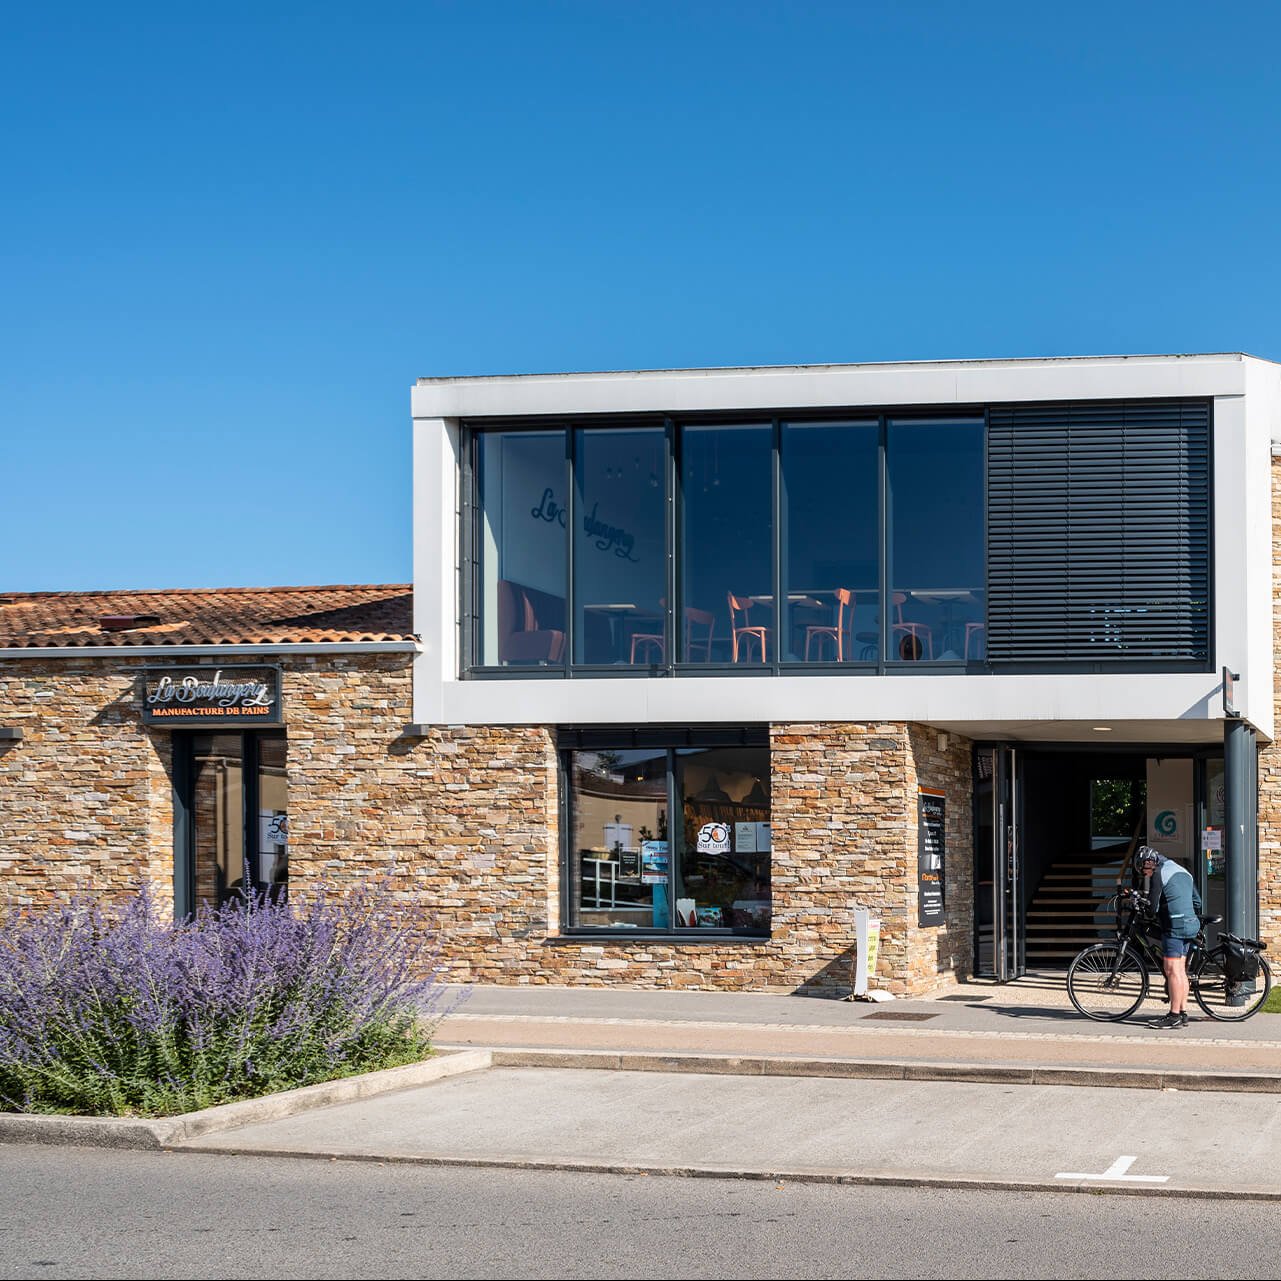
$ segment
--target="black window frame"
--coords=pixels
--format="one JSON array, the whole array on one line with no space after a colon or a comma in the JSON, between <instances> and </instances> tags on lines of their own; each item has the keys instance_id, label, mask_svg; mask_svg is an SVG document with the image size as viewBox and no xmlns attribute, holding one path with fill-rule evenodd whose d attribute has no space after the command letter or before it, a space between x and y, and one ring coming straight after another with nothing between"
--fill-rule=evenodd
<instances>
[{"instance_id":1,"label":"black window frame","mask_svg":"<svg viewBox=\"0 0 1281 1281\"><path fill-rule=\"evenodd\" d=\"M1017 409L1035 402L993 402L989 404L845 406L772 410L767 413L733 411L491 418L461 421L461 533L459 597L459 679L510 680L730 677L906 675L1205 672L1215 670L1214 400L1189 397L1162 397L1113 402L1132 405L1194 404L1207 406L1208 440L1206 565L1208 629L1207 657L1158 659L1104 654L1091 659L1049 658L991 660L988 656L954 661L902 661L891 657L892 621L886 602L889 591L889 436L892 422L947 419L983 422L984 453L981 504L984 552L984 623L989 627L992 590L990 416L993 410ZM781 596L787 506L782 467L782 425L850 421L878 422L877 491L879 643L874 661L810 662L781 660L786 611L774 610L769 661L762 663L684 662L677 622L683 587L677 550L681 545L684 499L681 489L682 430L683 426L771 425L772 576L774 600ZM663 626L668 642L663 662L593 666L575 664L567 642L564 661L548 666L485 666L474 661L479 649L479 504L476 488L476 440L487 431L560 431L564 434L568 515L565 602L567 624L574 618L572 529L576 519L573 462L574 433L579 428L630 429L664 427L665 476L663 486L666 602Z\"/></svg>"},{"instance_id":2,"label":"black window frame","mask_svg":"<svg viewBox=\"0 0 1281 1281\"><path fill-rule=\"evenodd\" d=\"M669 892L669 925L666 929L654 927L622 927L569 925L572 913L574 819L573 806L572 753L587 750L661 750L666 752L667 807L669 830L669 889L678 883L678 853L674 836L679 815L683 814L677 787L676 752L691 748L754 747L770 753L768 725L731 727L714 725L689 727L658 726L630 729L590 726L557 728L560 893L559 898L560 941L580 942L591 939L661 942L675 944L768 944L772 937L772 911L770 931L757 932L729 927L680 927L675 924L675 899Z\"/></svg>"}]
</instances>

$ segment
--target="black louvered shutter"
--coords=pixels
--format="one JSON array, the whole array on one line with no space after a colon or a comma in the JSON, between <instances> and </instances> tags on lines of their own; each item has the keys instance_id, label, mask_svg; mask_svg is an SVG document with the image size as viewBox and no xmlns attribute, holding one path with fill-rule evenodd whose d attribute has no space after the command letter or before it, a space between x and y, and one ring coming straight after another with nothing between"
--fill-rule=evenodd
<instances>
[{"instance_id":1,"label":"black louvered shutter","mask_svg":"<svg viewBox=\"0 0 1281 1281\"><path fill-rule=\"evenodd\" d=\"M988 414L988 655L993 664L1208 662L1210 403L1202 401L1135 401L992 406Z\"/></svg>"}]
</instances>

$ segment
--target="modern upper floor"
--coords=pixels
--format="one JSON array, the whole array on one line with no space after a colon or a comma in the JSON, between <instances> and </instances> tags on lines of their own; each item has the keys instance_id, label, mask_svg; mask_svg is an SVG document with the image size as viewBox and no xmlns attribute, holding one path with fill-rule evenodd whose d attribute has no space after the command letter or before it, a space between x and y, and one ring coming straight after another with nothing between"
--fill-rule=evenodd
<instances>
[{"instance_id":1,"label":"modern upper floor","mask_svg":"<svg viewBox=\"0 0 1281 1281\"><path fill-rule=\"evenodd\" d=\"M1165 733L1212 740L1222 711L1222 667L1237 671L1236 702L1268 737L1272 728L1271 445L1281 433L1281 371L1271 362L1230 354L671 371L422 380L415 389L415 627L424 643L415 676L416 719L424 722L601 724L917 719L970 731L1001 724L1121 721L1135 738L1168 721Z\"/></svg>"}]
</instances>

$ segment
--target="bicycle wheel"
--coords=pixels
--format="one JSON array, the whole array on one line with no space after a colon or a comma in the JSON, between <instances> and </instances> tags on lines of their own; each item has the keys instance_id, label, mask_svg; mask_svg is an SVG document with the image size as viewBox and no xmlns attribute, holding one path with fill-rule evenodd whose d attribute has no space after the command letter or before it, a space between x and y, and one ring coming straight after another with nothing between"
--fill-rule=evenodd
<instances>
[{"instance_id":1,"label":"bicycle wheel","mask_svg":"<svg viewBox=\"0 0 1281 1281\"><path fill-rule=\"evenodd\" d=\"M1236 984L1229 981L1224 969L1222 948L1215 948L1208 954L1198 973L1190 977L1192 995L1202 1010L1211 1018L1218 1021L1241 1021L1255 1014L1267 999L1272 983L1270 967L1263 957L1259 957L1259 973L1252 982Z\"/></svg>"},{"instance_id":2,"label":"bicycle wheel","mask_svg":"<svg viewBox=\"0 0 1281 1281\"><path fill-rule=\"evenodd\" d=\"M1139 1008L1148 993L1149 977L1147 968L1140 957L1127 946L1110 943L1102 943L1085 948L1072 962L1067 973L1067 990L1073 1005L1084 1017L1101 1021L1117 1021L1126 1018Z\"/></svg>"}]
</instances>

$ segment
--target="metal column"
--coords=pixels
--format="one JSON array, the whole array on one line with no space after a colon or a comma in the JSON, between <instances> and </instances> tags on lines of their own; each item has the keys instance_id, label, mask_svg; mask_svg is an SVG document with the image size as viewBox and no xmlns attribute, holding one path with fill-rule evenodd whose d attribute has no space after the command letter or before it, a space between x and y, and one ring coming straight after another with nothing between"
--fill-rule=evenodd
<instances>
[{"instance_id":1,"label":"metal column","mask_svg":"<svg viewBox=\"0 0 1281 1281\"><path fill-rule=\"evenodd\" d=\"M1230 718L1224 721L1225 791L1225 830L1226 926L1231 933L1256 938L1258 897L1257 834L1257 760L1254 730L1241 718Z\"/></svg>"}]
</instances>

